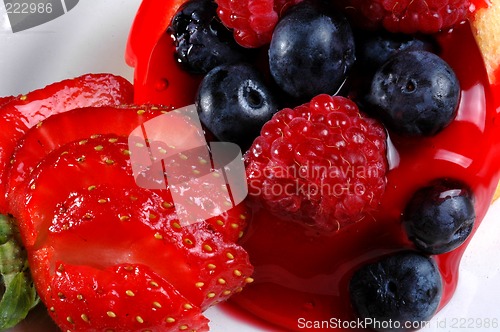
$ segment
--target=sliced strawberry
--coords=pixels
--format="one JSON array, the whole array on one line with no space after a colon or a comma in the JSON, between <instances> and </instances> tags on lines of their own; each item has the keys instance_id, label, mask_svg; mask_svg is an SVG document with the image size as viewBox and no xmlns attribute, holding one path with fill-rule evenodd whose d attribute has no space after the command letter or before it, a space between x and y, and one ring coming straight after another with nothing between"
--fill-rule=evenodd
<instances>
[{"instance_id":1,"label":"sliced strawberry","mask_svg":"<svg viewBox=\"0 0 500 332\"><path fill-rule=\"evenodd\" d=\"M72 141L82 141L96 134L113 134L119 136L128 136L136 127L168 110L150 106L127 106L117 107L83 108L59 114L50 117L28 131L21 141L12 158L11 166L8 172L8 196L15 196L14 191L23 187L23 183L29 176L38 163L51 152Z\"/></svg>"},{"instance_id":2,"label":"sliced strawberry","mask_svg":"<svg viewBox=\"0 0 500 332\"><path fill-rule=\"evenodd\" d=\"M246 185L244 168L242 163L239 177L244 183L227 183L229 177L234 178L238 171L237 167L228 166L229 160L219 160L228 156L212 155L206 145L185 150L181 153L173 154L162 160L162 166L165 171L166 176L165 180L168 184L171 194L175 199L175 204L181 224L202 221L206 222L210 229L219 233L228 241L236 242L242 237L247 226L247 221L249 217L249 212L244 202L237 205L243 199L246 192L241 192L241 186ZM153 142L148 143L152 150L162 149L166 152L169 148L164 144L160 145ZM229 170L225 174L220 163ZM136 148L132 148L132 154L137 154ZM181 145L187 145L184 141ZM186 133L187 129L182 131ZM214 153L212 144L212 153Z\"/></svg>"},{"instance_id":3,"label":"sliced strawberry","mask_svg":"<svg viewBox=\"0 0 500 332\"><path fill-rule=\"evenodd\" d=\"M180 227L168 190L152 191L146 189L117 187L110 185L99 185L89 192L86 187L79 192L73 192L63 203L58 205L46 238L40 245L45 248L50 247L55 261L60 261L76 265L86 265L100 268L128 263L144 264L175 286L177 290L194 304L204 309L215 303L225 300L245 284L252 272L246 252L236 245L225 241L220 235L209 230L203 222Z\"/></svg>"},{"instance_id":4,"label":"sliced strawberry","mask_svg":"<svg viewBox=\"0 0 500 332\"><path fill-rule=\"evenodd\" d=\"M246 252L234 242L245 229L247 214L242 205L221 216L184 225L178 220L178 209L166 184L162 189L146 189L138 186L132 168L131 154L146 152L147 160L166 162L160 152L167 147L161 130L157 131L155 115L167 112L153 108L126 108L107 107L80 109L53 116L29 131L18 148L12 165L9 198L11 210L18 220L23 241L28 251L35 284L56 323L64 330L79 331L115 329L128 330L175 331L185 329L207 330L206 321L200 313L209 306L227 299L250 281L253 270ZM180 147L195 146L200 142L199 132L193 130L190 123L174 116L174 130L168 131L169 144ZM210 195L193 198L217 209ZM128 136L136 126L139 135L130 141ZM204 166L210 159L200 164L200 168L211 173L212 168ZM145 281L153 279L154 283L144 289ZM144 146L144 150L132 150L136 145ZM180 160L184 161L184 154L174 154ZM63 134L61 128L68 129Z\"/></svg>"},{"instance_id":5,"label":"sliced strawberry","mask_svg":"<svg viewBox=\"0 0 500 332\"><path fill-rule=\"evenodd\" d=\"M116 265L133 263L146 265L174 285L179 292L195 305L204 309L213 304L226 299L248 282L252 271L246 252L236 244L226 241L222 235L214 232L204 221L182 227L178 221L172 198L168 190L150 190L137 187L132 174L126 139L107 134L69 143L54 151L41 161L31 175L32 179L27 185L24 198L17 197L18 207L15 212L22 224L21 232L26 245L33 258L31 264L37 275L45 271L37 282L38 289L44 289L48 280L52 280L58 262L79 266L90 266L101 269ZM50 256L50 263L45 259L36 260L40 257Z\"/></svg>"},{"instance_id":6,"label":"sliced strawberry","mask_svg":"<svg viewBox=\"0 0 500 332\"><path fill-rule=\"evenodd\" d=\"M103 269L98 269L88 266L76 266L60 263L57 271L51 281L45 304L50 308L49 313L63 331L143 331L147 330L160 332L169 331L208 331L208 320L201 314L201 310L186 299L169 283L155 273L148 267L140 265L130 264L119 265Z\"/></svg>"},{"instance_id":7,"label":"sliced strawberry","mask_svg":"<svg viewBox=\"0 0 500 332\"><path fill-rule=\"evenodd\" d=\"M108 107L79 109L52 116L30 130L22 140L12 159L12 164L9 172L8 197L14 197L19 196L19 191L23 192L26 187L26 179L31 177L31 173L38 163L53 151L69 142L76 141L92 140L93 135L97 133L106 134L115 134L119 136L126 136L135 128L156 116L165 113L171 109L158 108L153 106L135 106L133 107ZM246 228L248 218L246 206L240 205L207 220L214 230L224 235L225 239L234 242L240 238ZM20 202L15 199L11 199L10 212L16 212L15 204L21 204L19 208L24 209L24 202ZM187 128L180 128L179 133L184 139L189 136ZM160 149L160 145L155 146L154 141L150 147ZM172 139L173 133L169 131L169 138ZM60 128L66 128L62 132ZM212 193L217 193L216 189Z\"/></svg>"},{"instance_id":8,"label":"sliced strawberry","mask_svg":"<svg viewBox=\"0 0 500 332\"><path fill-rule=\"evenodd\" d=\"M123 139L117 143L117 136L112 135L104 136L96 135L85 139L72 142L56 150L44 159L33 173L30 179L16 197L11 199L11 210L14 216L23 223L21 230L21 235L25 246L29 250L38 242L43 241L53 216L54 210L74 189L89 188L97 184L112 183L119 185L135 185L129 163L128 145ZM49 166L42 167L43 163ZM110 147L115 144L115 148ZM47 209L39 207L48 207Z\"/></svg>"},{"instance_id":9,"label":"sliced strawberry","mask_svg":"<svg viewBox=\"0 0 500 332\"><path fill-rule=\"evenodd\" d=\"M79 107L113 105L133 102L133 90L131 84L125 79L108 74L90 74L73 79L62 81L32 92L26 95L19 96L12 100L0 110L0 147L0 201L0 213L6 212L6 203L4 195L7 178L5 171L19 139L23 137L27 130L51 115L67 111Z\"/></svg>"},{"instance_id":10,"label":"sliced strawberry","mask_svg":"<svg viewBox=\"0 0 500 332\"><path fill-rule=\"evenodd\" d=\"M223 238L207 228L204 222L180 227L170 193L166 190L148 190L137 187L132 175L126 140L108 136L101 136L67 144L44 159L33 173L33 180L28 184L25 199L16 211L23 224L21 232L28 250L51 246L60 255L64 255L66 262L76 259L95 259L98 253L109 246L114 252L109 261L101 255L98 262L85 263L94 266L100 263L102 267L123 262L116 257L133 257L149 266L153 266L164 275L174 274L168 278L194 303L205 307L229 295L224 293L241 287L241 280L250 275L245 253L238 246L225 242ZM242 271L232 284L232 273L226 274L226 268ZM179 254L176 248L181 244L191 250ZM207 269L209 263L225 269ZM203 281L207 287L196 287L197 281ZM189 278L185 275L177 276L179 270L190 274ZM158 234L166 241L154 241ZM171 262L166 270L164 263L158 264L163 261ZM218 283L221 277L227 283ZM99 220L97 233L95 220ZM113 245L109 244L111 238L115 239ZM179 255L185 255L183 260Z\"/></svg>"},{"instance_id":11,"label":"sliced strawberry","mask_svg":"<svg viewBox=\"0 0 500 332\"><path fill-rule=\"evenodd\" d=\"M228 241L232 242L236 242L243 236L247 226L250 217L249 212L244 202L234 207L230 210L222 213L221 215L207 219L206 221L210 228L219 233Z\"/></svg>"},{"instance_id":12,"label":"sliced strawberry","mask_svg":"<svg viewBox=\"0 0 500 332\"><path fill-rule=\"evenodd\" d=\"M0 107L2 107L15 98L12 96L6 96L4 97L0 97Z\"/></svg>"}]
</instances>

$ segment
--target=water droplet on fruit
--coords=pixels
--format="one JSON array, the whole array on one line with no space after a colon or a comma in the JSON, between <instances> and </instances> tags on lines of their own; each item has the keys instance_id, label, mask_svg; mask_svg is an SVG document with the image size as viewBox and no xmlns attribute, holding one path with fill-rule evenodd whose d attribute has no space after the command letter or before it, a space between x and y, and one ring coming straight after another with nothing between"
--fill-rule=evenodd
<instances>
[{"instance_id":1,"label":"water droplet on fruit","mask_svg":"<svg viewBox=\"0 0 500 332\"><path fill-rule=\"evenodd\" d=\"M166 79L161 79L157 81L155 85L155 89L160 92L165 90L167 89L169 85L169 81Z\"/></svg>"}]
</instances>

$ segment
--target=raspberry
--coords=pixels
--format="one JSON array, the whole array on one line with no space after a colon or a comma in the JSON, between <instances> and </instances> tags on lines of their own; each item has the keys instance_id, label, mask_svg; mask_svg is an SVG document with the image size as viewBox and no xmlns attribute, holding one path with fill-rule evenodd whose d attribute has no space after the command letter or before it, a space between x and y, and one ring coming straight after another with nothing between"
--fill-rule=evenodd
<instances>
[{"instance_id":1,"label":"raspberry","mask_svg":"<svg viewBox=\"0 0 500 332\"><path fill-rule=\"evenodd\" d=\"M278 112L263 126L261 133L245 156L250 195L271 212L283 217L305 223L321 231L330 232L368 217L377 207L385 189L387 165L386 152L386 135L384 127L376 121L361 114L356 104L348 99L340 96L332 97L324 94L314 97L310 102L292 109L286 108Z\"/></svg>"},{"instance_id":2,"label":"raspberry","mask_svg":"<svg viewBox=\"0 0 500 332\"><path fill-rule=\"evenodd\" d=\"M303 0L240 0L236 1L228 0L215 0L218 6L217 12L222 22L229 28L234 29L234 36L236 41L242 46L250 48L255 48L269 43L271 39L274 28L282 14L290 7L302 1Z\"/></svg>"},{"instance_id":3,"label":"raspberry","mask_svg":"<svg viewBox=\"0 0 500 332\"><path fill-rule=\"evenodd\" d=\"M434 33L444 29L450 28L459 23L465 20L471 8L471 0L371 0L342 0L341 4L353 17L355 21L365 26L373 27L377 27L381 25L390 32L400 32L408 34L415 33Z\"/></svg>"}]
</instances>

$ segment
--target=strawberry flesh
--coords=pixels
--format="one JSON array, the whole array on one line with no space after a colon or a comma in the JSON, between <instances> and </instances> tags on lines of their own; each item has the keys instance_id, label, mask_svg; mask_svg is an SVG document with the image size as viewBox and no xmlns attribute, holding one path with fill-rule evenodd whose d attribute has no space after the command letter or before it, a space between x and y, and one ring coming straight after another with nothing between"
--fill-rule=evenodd
<instances>
[{"instance_id":1,"label":"strawberry flesh","mask_svg":"<svg viewBox=\"0 0 500 332\"><path fill-rule=\"evenodd\" d=\"M65 113L30 132L16 155L16 162L25 163L26 171L19 174L9 197L13 213L19 221L23 240L27 248L36 286L53 319L64 330L146 329L161 331L173 331L186 328L204 331L207 327L201 311L216 303L227 299L250 281L253 270L246 252L232 241L236 229L239 238L247 216L242 206L208 222L202 221L181 227L169 190L144 189L137 186L132 171L128 138L118 129L119 135L108 129L105 134L99 134L102 124L89 124L90 128L82 129L75 124L92 112L97 114L98 108ZM80 128L66 138L56 132L62 123L69 124L69 128ZM125 110L105 108L100 111L119 114ZM153 279L160 289L148 286L146 281ZM29 154L41 145L41 151ZM84 133L94 133L85 138Z\"/></svg>"},{"instance_id":2,"label":"strawberry flesh","mask_svg":"<svg viewBox=\"0 0 500 332\"><path fill-rule=\"evenodd\" d=\"M4 97L0 97L0 107L2 107L8 103L15 98L12 96L6 96Z\"/></svg>"},{"instance_id":3,"label":"strawberry flesh","mask_svg":"<svg viewBox=\"0 0 500 332\"><path fill-rule=\"evenodd\" d=\"M116 139L116 136L100 136L73 142L55 151L46 158L33 173L31 179L23 190L20 189L20 195L10 200L11 211L23 224L20 231L22 238L27 250L31 250L36 243L43 242L54 213L54 209L75 189L84 188L91 188L96 184L103 184L108 183L134 185L130 170L127 166L129 157L126 151L129 146L125 143L117 144L118 149L109 149L109 140Z\"/></svg>"},{"instance_id":4,"label":"strawberry flesh","mask_svg":"<svg viewBox=\"0 0 500 332\"><path fill-rule=\"evenodd\" d=\"M110 267L102 270L87 266L77 266L61 263L56 274L52 278L46 300L51 315L59 324L61 329L71 331L82 331L131 330L168 331L185 330L208 331L208 321L201 313L200 309L192 304L177 291L173 286L158 275L148 267L135 264L127 264Z\"/></svg>"},{"instance_id":5,"label":"strawberry flesh","mask_svg":"<svg viewBox=\"0 0 500 332\"><path fill-rule=\"evenodd\" d=\"M151 191L144 189L100 185L90 191L84 188L76 194L70 195L55 215L49 228L49 233L43 246L50 247L54 254L54 259L77 265L85 265L99 268L132 262L137 262L148 266L173 285L194 304L204 309L227 298L242 287L252 272L246 252L234 243L224 241L221 236L207 229L205 224L201 223L180 227L174 208L170 206L171 198L167 191Z\"/></svg>"},{"instance_id":6,"label":"strawberry flesh","mask_svg":"<svg viewBox=\"0 0 500 332\"><path fill-rule=\"evenodd\" d=\"M133 98L133 89L131 84L123 78L108 74L87 74L74 79L65 80L21 96L16 97L0 109L0 143L2 147L0 153L0 172L0 213L8 213L5 195L5 187L8 180L6 170L13 152L19 141L29 129L51 115L63 112L80 107L112 105L131 103Z\"/></svg>"},{"instance_id":7,"label":"strawberry flesh","mask_svg":"<svg viewBox=\"0 0 500 332\"><path fill-rule=\"evenodd\" d=\"M12 165L8 171L8 196L15 197L18 189L26 186L24 183L38 163L46 157L51 152L72 141L82 141L96 134L113 134L119 136L126 136L134 129L152 118L161 114L169 109L146 106L120 107L95 107L77 109L50 117L28 131L21 141L12 158ZM59 128L65 128L64 132Z\"/></svg>"}]
</instances>

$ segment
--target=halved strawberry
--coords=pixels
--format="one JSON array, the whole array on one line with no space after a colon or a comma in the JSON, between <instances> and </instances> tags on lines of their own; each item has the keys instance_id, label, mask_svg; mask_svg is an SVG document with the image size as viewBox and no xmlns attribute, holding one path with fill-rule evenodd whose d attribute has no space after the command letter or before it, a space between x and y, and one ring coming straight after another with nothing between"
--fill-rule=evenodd
<instances>
[{"instance_id":1,"label":"halved strawberry","mask_svg":"<svg viewBox=\"0 0 500 332\"><path fill-rule=\"evenodd\" d=\"M123 78L108 74L90 74L52 84L44 88L15 98L1 108L0 113L0 147L0 213L6 213L6 203L4 195L7 176L5 172L17 143L30 128L51 115L67 111L79 107L113 105L131 103L133 98L133 89L131 84Z\"/></svg>"},{"instance_id":2,"label":"halved strawberry","mask_svg":"<svg viewBox=\"0 0 500 332\"><path fill-rule=\"evenodd\" d=\"M204 222L180 226L169 190L146 190L136 185L131 171L127 138L114 135L95 135L85 140L75 141L62 146L45 157L31 174L32 179L27 185L24 197L17 191L16 199L26 204L16 210L21 226L21 232L27 246L36 285L42 300L50 309L50 313L61 328L72 330L81 330L113 328L123 330L148 329L162 331L172 331L185 326L204 329L204 322L199 315L199 310L226 299L251 281L252 268L245 251L239 246L226 240ZM142 284L146 280L155 281L144 291ZM166 326L174 320L182 325ZM163 302L168 299L170 304L164 308ZM127 278L127 269L134 271ZM158 284L162 291L155 290ZM100 305L92 305L101 301Z\"/></svg>"}]
</instances>

